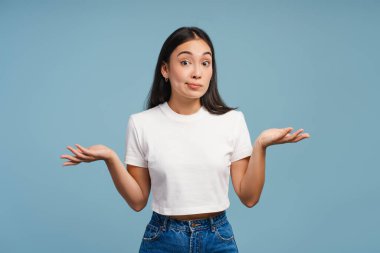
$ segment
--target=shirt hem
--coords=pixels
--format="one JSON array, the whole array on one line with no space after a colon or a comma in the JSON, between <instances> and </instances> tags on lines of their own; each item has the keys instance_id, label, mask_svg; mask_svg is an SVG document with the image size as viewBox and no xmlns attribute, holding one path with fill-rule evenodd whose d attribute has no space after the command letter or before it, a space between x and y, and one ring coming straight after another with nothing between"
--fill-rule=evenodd
<instances>
[{"instance_id":1,"label":"shirt hem","mask_svg":"<svg viewBox=\"0 0 380 253\"><path fill-rule=\"evenodd\" d=\"M230 202L228 201L227 203L223 205L203 206L199 207L181 208L174 209L156 206L152 204L152 210L160 214L165 215L187 215L204 213L217 212L226 210L230 206Z\"/></svg>"},{"instance_id":2,"label":"shirt hem","mask_svg":"<svg viewBox=\"0 0 380 253\"><path fill-rule=\"evenodd\" d=\"M233 157L231 157L231 162L234 162L239 160L248 156L251 156L253 151L253 147L247 147L246 149L238 153Z\"/></svg>"},{"instance_id":3,"label":"shirt hem","mask_svg":"<svg viewBox=\"0 0 380 253\"><path fill-rule=\"evenodd\" d=\"M125 166L126 165L128 164L141 167L147 168L148 166L147 162L139 160L140 159L135 159L130 157L126 157L124 161Z\"/></svg>"}]
</instances>

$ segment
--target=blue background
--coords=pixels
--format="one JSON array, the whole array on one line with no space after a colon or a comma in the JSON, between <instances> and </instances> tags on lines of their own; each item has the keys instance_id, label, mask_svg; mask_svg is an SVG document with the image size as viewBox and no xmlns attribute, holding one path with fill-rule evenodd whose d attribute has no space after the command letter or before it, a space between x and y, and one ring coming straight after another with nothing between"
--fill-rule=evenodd
<instances>
[{"instance_id":1,"label":"blue background","mask_svg":"<svg viewBox=\"0 0 380 253\"><path fill-rule=\"evenodd\" d=\"M104 161L63 168L60 155L70 153L65 147L77 143L85 146L104 144L115 150L123 161L125 146L125 132L129 115L141 111L152 81L154 69L160 48L168 35L180 26L198 26L208 32L215 46L220 92L227 105L236 106L244 113L253 141L264 129L288 127L304 128L312 137L295 144L276 145L268 148L265 185L259 204L250 209L241 204L230 183L230 207L227 212L241 252L380 252L379 236L380 232L380 196L378 155L379 131L379 89L380 1L154 1L148 2L132 1L8 1L0 0L0 146L1 166L0 189L0 252L137 252L145 227L151 216L151 200L142 212L134 212L116 191Z\"/></svg>"}]
</instances>

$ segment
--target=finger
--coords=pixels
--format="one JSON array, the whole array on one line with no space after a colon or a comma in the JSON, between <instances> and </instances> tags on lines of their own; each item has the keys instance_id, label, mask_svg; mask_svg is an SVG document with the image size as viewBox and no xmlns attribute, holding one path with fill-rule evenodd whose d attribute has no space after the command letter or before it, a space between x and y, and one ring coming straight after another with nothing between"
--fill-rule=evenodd
<instances>
[{"instance_id":1,"label":"finger","mask_svg":"<svg viewBox=\"0 0 380 253\"><path fill-rule=\"evenodd\" d=\"M77 146L80 151L81 149L81 151L83 154L92 156L91 152L86 148L85 148L78 144L75 144L75 146Z\"/></svg>"},{"instance_id":2,"label":"finger","mask_svg":"<svg viewBox=\"0 0 380 253\"><path fill-rule=\"evenodd\" d=\"M79 163L83 161L79 159L70 155L62 155L61 158L64 158L69 160L73 162L79 162Z\"/></svg>"},{"instance_id":3,"label":"finger","mask_svg":"<svg viewBox=\"0 0 380 253\"><path fill-rule=\"evenodd\" d=\"M290 132L294 129L292 127L288 127L286 128L282 128L283 133L280 137L279 135L279 139L286 137L284 138L286 139L291 136Z\"/></svg>"},{"instance_id":4,"label":"finger","mask_svg":"<svg viewBox=\"0 0 380 253\"><path fill-rule=\"evenodd\" d=\"M300 129L295 132L296 133L291 134L289 133L292 129L290 126L289 128L285 128L285 131L288 132L285 136L282 137L282 143L291 142L293 142L297 137L299 133L303 131L303 129Z\"/></svg>"},{"instance_id":5,"label":"finger","mask_svg":"<svg viewBox=\"0 0 380 253\"><path fill-rule=\"evenodd\" d=\"M293 130L293 127L286 127L288 128L283 128L284 132L289 133Z\"/></svg>"},{"instance_id":6,"label":"finger","mask_svg":"<svg viewBox=\"0 0 380 253\"><path fill-rule=\"evenodd\" d=\"M66 162L62 165L65 166L70 166L80 164L76 162Z\"/></svg>"},{"instance_id":7,"label":"finger","mask_svg":"<svg viewBox=\"0 0 380 253\"><path fill-rule=\"evenodd\" d=\"M292 127L289 127L281 129L283 130L283 136L281 137L289 138L287 137L291 137L294 135L290 133L293 129Z\"/></svg>"},{"instance_id":8,"label":"finger","mask_svg":"<svg viewBox=\"0 0 380 253\"><path fill-rule=\"evenodd\" d=\"M310 135L308 134L302 134L298 136L294 141L294 142L298 142L304 139L309 138Z\"/></svg>"},{"instance_id":9,"label":"finger","mask_svg":"<svg viewBox=\"0 0 380 253\"><path fill-rule=\"evenodd\" d=\"M70 146L66 147L78 157L83 160L88 160L92 158L88 156L83 154L82 152L81 154L81 151L76 150Z\"/></svg>"},{"instance_id":10,"label":"finger","mask_svg":"<svg viewBox=\"0 0 380 253\"><path fill-rule=\"evenodd\" d=\"M305 130L304 129L300 129L296 131L293 135L291 139L296 139L299 135L301 133Z\"/></svg>"},{"instance_id":11,"label":"finger","mask_svg":"<svg viewBox=\"0 0 380 253\"><path fill-rule=\"evenodd\" d=\"M80 150L77 150L70 146L67 146L67 150L68 149L74 154L77 156L79 156L83 155Z\"/></svg>"}]
</instances>

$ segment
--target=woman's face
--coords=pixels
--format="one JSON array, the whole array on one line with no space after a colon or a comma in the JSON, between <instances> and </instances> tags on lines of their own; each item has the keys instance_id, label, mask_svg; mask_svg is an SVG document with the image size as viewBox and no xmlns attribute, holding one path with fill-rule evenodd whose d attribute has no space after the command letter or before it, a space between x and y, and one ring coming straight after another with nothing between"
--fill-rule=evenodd
<instances>
[{"instance_id":1,"label":"woman's face","mask_svg":"<svg viewBox=\"0 0 380 253\"><path fill-rule=\"evenodd\" d=\"M176 99L179 98L198 99L205 94L209 86L213 71L211 50L207 43L201 39L195 39L186 42L178 46L172 53L170 57L169 64L163 64L161 70L162 75L166 78L169 78L172 92L171 96Z\"/></svg>"}]
</instances>

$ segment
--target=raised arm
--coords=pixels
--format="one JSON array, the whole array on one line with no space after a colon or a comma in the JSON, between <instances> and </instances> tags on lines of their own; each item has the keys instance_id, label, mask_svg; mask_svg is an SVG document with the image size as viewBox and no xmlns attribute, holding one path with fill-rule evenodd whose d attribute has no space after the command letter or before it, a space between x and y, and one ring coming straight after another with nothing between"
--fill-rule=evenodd
<instances>
[{"instance_id":1,"label":"raised arm","mask_svg":"<svg viewBox=\"0 0 380 253\"><path fill-rule=\"evenodd\" d=\"M251 156L234 162L231 165L231 173L232 181L235 191L242 202L248 207L253 207L259 201L263 188L265 180L265 166L266 150L268 146L272 145L297 142L311 136L307 133L300 134L304 129L300 129L291 135L290 133L294 128L288 127L289 128L277 129L268 129L262 132L256 140L253 146L253 151Z\"/></svg>"},{"instance_id":2,"label":"raised arm","mask_svg":"<svg viewBox=\"0 0 380 253\"><path fill-rule=\"evenodd\" d=\"M111 149L103 145L97 145L85 148L80 145L76 144L78 151L70 146L66 147L76 156L68 155L63 155L60 157L70 160L62 165L65 166L76 165L82 162L92 162L98 160L104 160L112 177L115 187L131 208L136 211L141 211L146 205L149 196L150 188L150 179L148 169L135 166L128 165L128 170L124 167L117 154Z\"/></svg>"}]
</instances>

